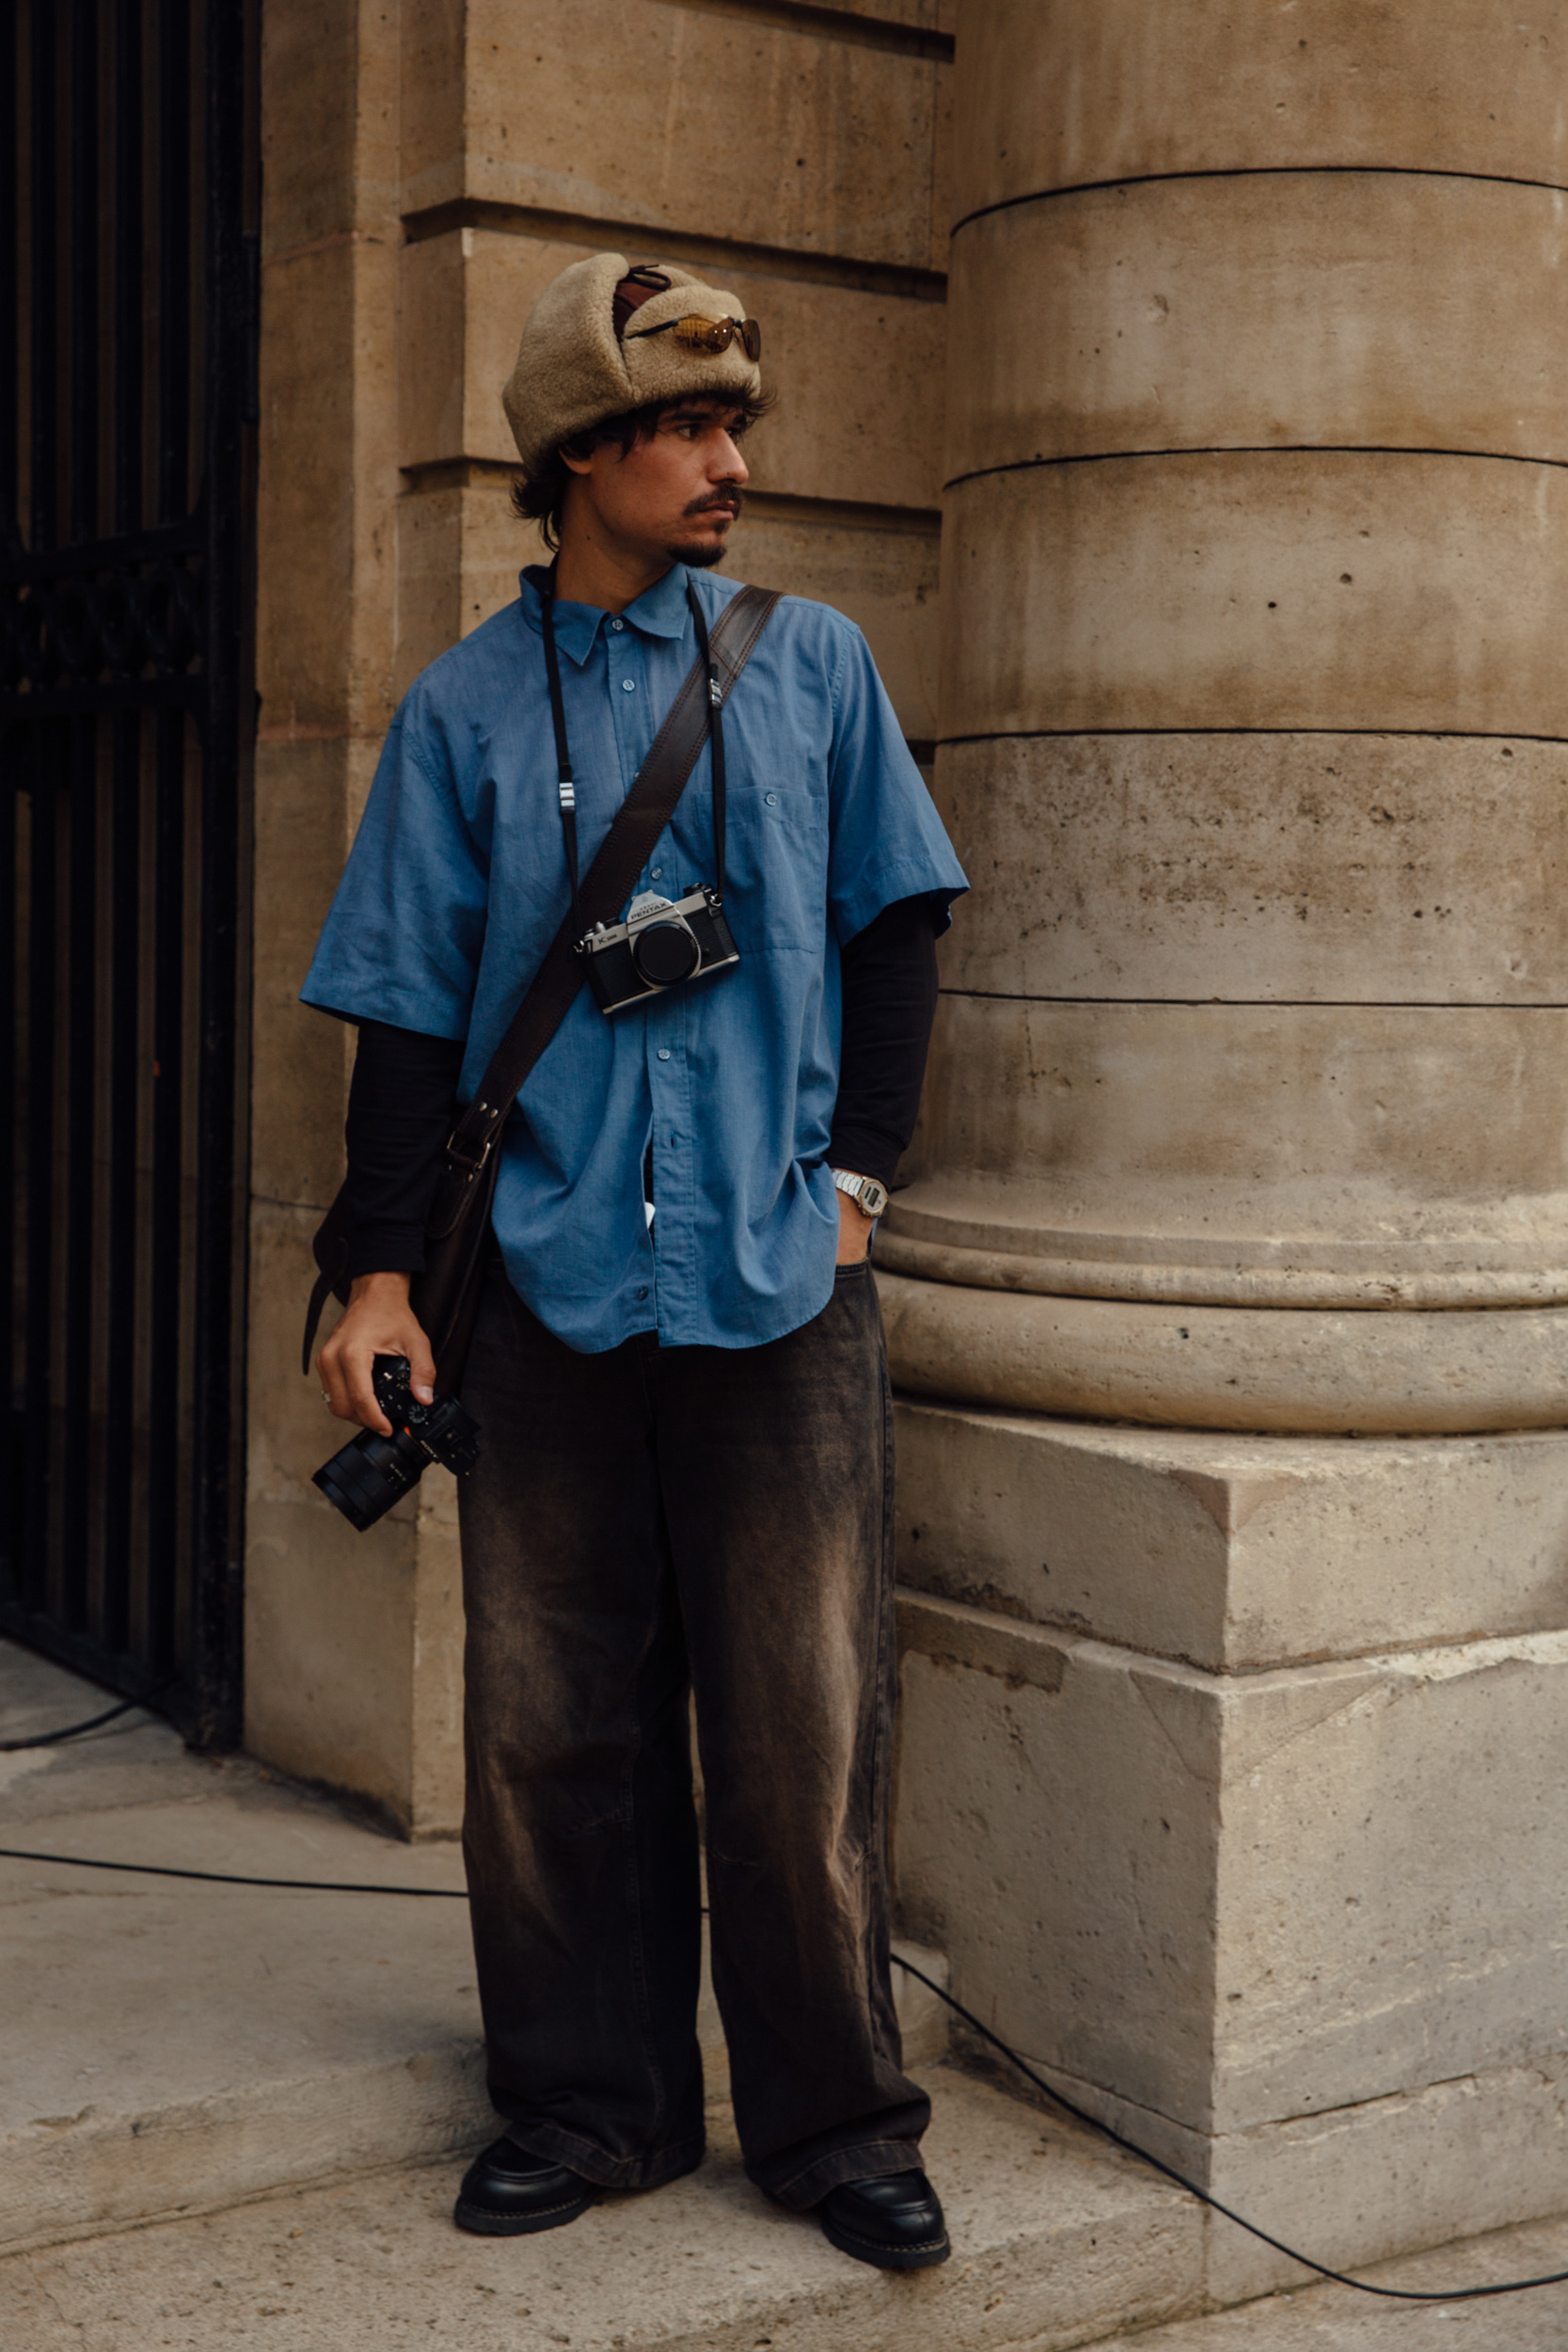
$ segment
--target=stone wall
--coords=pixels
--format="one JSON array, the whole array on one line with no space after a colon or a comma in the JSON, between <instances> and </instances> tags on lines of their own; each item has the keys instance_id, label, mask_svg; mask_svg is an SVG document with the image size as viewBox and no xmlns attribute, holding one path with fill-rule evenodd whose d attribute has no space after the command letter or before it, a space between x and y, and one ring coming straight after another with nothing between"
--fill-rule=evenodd
<instances>
[{"instance_id":1,"label":"stone wall","mask_svg":"<svg viewBox=\"0 0 1568 2352\"><path fill-rule=\"evenodd\" d=\"M508 509L515 454L499 400L525 311L553 274L594 248L700 266L761 320L780 408L748 445L755 488L728 561L731 574L831 600L864 626L910 739L927 760L935 733L949 35L938 0L887 0L842 9L633 0L270 1L263 12L264 211L255 1108L246 1738L251 1748L293 1772L355 1791L410 1835L450 1834L460 1809L460 1607L451 1483L440 1473L371 1535L354 1535L309 1485L309 1472L343 1435L297 1367L309 1234L339 1181L351 1033L297 1005L297 993L398 697L423 665L515 595L515 572L539 550Z\"/></svg>"}]
</instances>

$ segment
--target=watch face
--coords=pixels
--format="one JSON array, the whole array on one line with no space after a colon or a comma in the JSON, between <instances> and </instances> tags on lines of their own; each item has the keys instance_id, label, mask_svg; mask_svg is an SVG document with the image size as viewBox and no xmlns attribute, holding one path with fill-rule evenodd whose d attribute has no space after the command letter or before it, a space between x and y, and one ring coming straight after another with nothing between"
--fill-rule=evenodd
<instances>
[{"instance_id":1,"label":"watch face","mask_svg":"<svg viewBox=\"0 0 1568 2352\"><path fill-rule=\"evenodd\" d=\"M863 1184L860 1195L860 1204L864 1214L873 1217L879 1217L886 1208L888 1198L887 1190L878 1180L866 1179Z\"/></svg>"}]
</instances>

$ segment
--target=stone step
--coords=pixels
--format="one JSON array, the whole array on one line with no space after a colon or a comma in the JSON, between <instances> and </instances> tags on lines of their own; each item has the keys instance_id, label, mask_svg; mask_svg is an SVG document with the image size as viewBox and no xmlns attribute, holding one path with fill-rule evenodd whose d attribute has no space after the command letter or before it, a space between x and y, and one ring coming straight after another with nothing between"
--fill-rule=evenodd
<instances>
[{"instance_id":1,"label":"stone step","mask_svg":"<svg viewBox=\"0 0 1568 2352\"><path fill-rule=\"evenodd\" d=\"M459 1900L233 1887L0 1860L6 2029L0 2055L0 2248L37 2245L228 2203L291 2185L464 2152L493 2135L497 2122L486 2096L466 1904ZM55 1852L260 1875L462 1889L462 1861L455 1846L397 1844L243 1760L193 1758L167 1727L137 1717L73 1745L0 1757L0 1843ZM103 1693L10 1645L0 1645L0 1736L16 1736L93 1713ZM911 2065L933 2063L946 2048L945 2013L931 1994L901 1969L895 1972ZM723 2100L728 2066L716 2003L705 1977L700 2024L711 2098ZM909 1946L908 1956L941 1980L941 1957Z\"/></svg>"},{"instance_id":2,"label":"stone step","mask_svg":"<svg viewBox=\"0 0 1568 2352\"><path fill-rule=\"evenodd\" d=\"M725 2109L716 2111L711 2152L697 2173L650 2196L609 2196L568 2230L504 2242L465 2236L450 2221L456 2168L443 2164L358 2178L169 2223L0 2259L0 2335L12 2352L385 2352L404 2344L492 2352L1059 2352L1192 2307L1198 2294L1202 2221L1192 2202L974 2079L941 2067L925 2072L935 2100L927 2157L944 2195L955 2257L939 2270L896 2278L848 2260L825 2243L814 2219L771 2206L745 2181Z\"/></svg>"},{"instance_id":3,"label":"stone step","mask_svg":"<svg viewBox=\"0 0 1568 2352\"><path fill-rule=\"evenodd\" d=\"M496 2128L483 2084L466 1907L458 1900L231 1887L0 1860L7 2019L0 2080L0 2339L24 2352L88 2340L121 2352L166 2344L253 2344L261 2320L288 2351L409 2341L487 2345L693 2346L1065 2346L1190 2307L1199 2287L1202 2221L1192 2204L1117 2155L942 2063L944 2011L899 1970L911 2058L936 2099L928 2155L948 2204L959 2252L942 2272L895 2280L829 2249L813 2221L773 2208L744 2181L726 2103L717 2013L705 1991L702 2027L714 2075L710 2154L697 2174L652 2197L611 2197L567 2233L502 2244L462 2237L449 2218L460 2160ZM0 1844L266 1876L460 1888L463 1866L455 1847L398 1845L245 1760L190 1757L166 1726L134 1717L70 1746L0 1757ZM0 1644L0 1738L89 1715L102 1695L42 1661Z\"/></svg>"}]
</instances>

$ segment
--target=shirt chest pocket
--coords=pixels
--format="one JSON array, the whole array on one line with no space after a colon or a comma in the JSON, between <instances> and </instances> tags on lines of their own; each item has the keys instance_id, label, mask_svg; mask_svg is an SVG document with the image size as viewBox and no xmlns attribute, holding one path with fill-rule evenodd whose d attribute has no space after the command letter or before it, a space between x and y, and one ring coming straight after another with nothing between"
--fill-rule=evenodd
<instances>
[{"instance_id":1,"label":"shirt chest pocket","mask_svg":"<svg viewBox=\"0 0 1568 2352\"><path fill-rule=\"evenodd\" d=\"M825 940L828 867L827 802L804 786L764 780L753 785L731 786L726 794L726 893L732 926L742 950L796 949L820 953Z\"/></svg>"}]
</instances>

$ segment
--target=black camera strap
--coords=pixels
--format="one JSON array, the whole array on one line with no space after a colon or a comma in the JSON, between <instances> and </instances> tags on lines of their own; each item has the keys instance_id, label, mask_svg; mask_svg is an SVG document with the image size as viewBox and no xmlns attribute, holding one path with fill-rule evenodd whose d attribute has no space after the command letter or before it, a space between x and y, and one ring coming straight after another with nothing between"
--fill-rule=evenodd
<instances>
[{"instance_id":1,"label":"black camera strap","mask_svg":"<svg viewBox=\"0 0 1568 2352\"><path fill-rule=\"evenodd\" d=\"M587 931L581 915L575 782L570 754L553 614L556 567L551 564L546 585L540 591L542 630L558 766L558 795L574 922L578 939ZM700 663L705 676L712 753L712 782L716 901L721 906L724 898L726 829L724 745L722 724L723 689L701 603L689 579L686 593L697 638Z\"/></svg>"}]
</instances>

